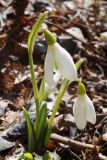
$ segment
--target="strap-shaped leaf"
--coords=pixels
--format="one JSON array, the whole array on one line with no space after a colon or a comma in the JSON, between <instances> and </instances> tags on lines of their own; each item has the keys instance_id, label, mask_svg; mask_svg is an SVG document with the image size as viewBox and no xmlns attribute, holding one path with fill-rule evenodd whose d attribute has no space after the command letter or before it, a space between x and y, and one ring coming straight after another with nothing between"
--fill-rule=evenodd
<instances>
[{"instance_id":1,"label":"strap-shaped leaf","mask_svg":"<svg viewBox=\"0 0 107 160\"><path fill-rule=\"evenodd\" d=\"M38 122L37 127L36 130L37 128L36 133L36 144L37 150L38 152L41 146L42 145L43 145L44 134L47 126L47 104L46 103L42 105L44 106L41 107L41 110L39 116L39 124Z\"/></svg>"},{"instance_id":2,"label":"strap-shaped leaf","mask_svg":"<svg viewBox=\"0 0 107 160\"><path fill-rule=\"evenodd\" d=\"M45 12L41 14L36 22L33 27L32 30L29 35L28 40L28 50L29 54L32 54L33 53L33 49L35 41L35 39L44 21L48 13L48 11L45 11Z\"/></svg>"},{"instance_id":3,"label":"strap-shaped leaf","mask_svg":"<svg viewBox=\"0 0 107 160\"><path fill-rule=\"evenodd\" d=\"M51 90L48 85L48 84L45 83L45 80L43 76L39 90L39 96L40 106L42 104L43 100L46 100L51 91Z\"/></svg>"},{"instance_id":4,"label":"strap-shaped leaf","mask_svg":"<svg viewBox=\"0 0 107 160\"><path fill-rule=\"evenodd\" d=\"M40 104L41 104L43 100L44 91L45 87L45 81L43 76L39 90L39 96L40 100L39 98Z\"/></svg>"},{"instance_id":5,"label":"strap-shaped leaf","mask_svg":"<svg viewBox=\"0 0 107 160\"><path fill-rule=\"evenodd\" d=\"M35 134L33 124L30 118L27 110L23 107L23 112L27 123L28 131L28 150L29 152L33 152L35 149Z\"/></svg>"}]
</instances>

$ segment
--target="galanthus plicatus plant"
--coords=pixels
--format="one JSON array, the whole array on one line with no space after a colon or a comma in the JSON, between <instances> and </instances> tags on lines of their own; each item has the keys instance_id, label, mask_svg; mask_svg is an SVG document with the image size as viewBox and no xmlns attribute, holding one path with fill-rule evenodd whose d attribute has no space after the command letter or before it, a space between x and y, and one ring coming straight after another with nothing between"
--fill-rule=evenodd
<instances>
[{"instance_id":1,"label":"galanthus plicatus plant","mask_svg":"<svg viewBox=\"0 0 107 160\"><path fill-rule=\"evenodd\" d=\"M73 112L75 119L76 124L79 129L84 129L86 125L86 123L87 121L93 123L91 124L95 124L96 120L96 116L93 103L92 102L88 96L87 96L85 87L82 82L79 82L78 88L77 92L78 96L74 104Z\"/></svg>"},{"instance_id":2,"label":"galanthus plicatus plant","mask_svg":"<svg viewBox=\"0 0 107 160\"><path fill-rule=\"evenodd\" d=\"M34 123L32 122L26 109L24 107L23 109L24 115L27 123L28 131L28 152L33 152L40 153L41 148L46 147L47 147L52 130L52 126L53 122L54 119L62 98L69 85L70 84L74 81L78 81L77 71L80 67L83 61L81 57L75 65L70 54L63 48L58 44L54 35L47 29L42 27L42 25L44 21L47 16L48 12L46 11L40 15L38 19L34 25L31 32L30 33L28 39L28 49L29 61L31 73L31 77L34 95L36 110L35 122ZM96 118L93 104L89 98L86 94L85 88L82 83L83 82L79 82L78 91L78 96L76 101L74 105L74 116L76 124L79 129L81 129L85 128L87 120L88 121L92 122L90 123L95 123ZM43 32L46 41L48 46L47 51L47 52L44 64L44 75L41 83L40 88L38 88L37 83L37 78L35 74L33 60L33 50L35 41L39 31ZM54 73L54 69L58 71L60 75L61 83L60 88L58 92L52 112L52 113L48 119L47 112L47 105L46 101L44 101L48 96L50 94L51 88L55 87ZM82 115L80 112L82 109Z\"/></svg>"}]
</instances>

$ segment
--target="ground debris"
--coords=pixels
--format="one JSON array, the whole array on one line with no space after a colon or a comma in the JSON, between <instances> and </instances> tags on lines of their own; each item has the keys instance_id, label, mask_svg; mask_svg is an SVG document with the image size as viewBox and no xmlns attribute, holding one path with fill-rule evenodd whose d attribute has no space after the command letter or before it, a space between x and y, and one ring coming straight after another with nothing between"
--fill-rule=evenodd
<instances>
[{"instance_id":1,"label":"ground debris","mask_svg":"<svg viewBox=\"0 0 107 160\"><path fill-rule=\"evenodd\" d=\"M61 156L62 160L78 159L78 160L82 159L86 160L107 159L107 87L107 39L102 37L107 31L107 4L106 0L97 1L91 0L89 4L87 0L72 1L62 0L58 1L54 0L47 1L35 0L25 0L21 1L15 0L1 0L0 3L0 71L0 126L0 151L5 150L5 155L1 155L0 160L9 155L7 149L14 147L16 140L20 140L25 146L26 136L25 137L24 142L21 141L26 131L26 124L21 110L24 105L29 111L29 113L33 121L35 116L35 107L32 90L32 84L31 84L29 67L27 45L27 39L32 26L37 19L40 12L47 10L51 11L45 22L47 27L56 35L57 40L72 56L75 62L81 57L84 59L84 63L78 73L82 78L90 98L92 99L96 110L97 120L95 126L89 123L84 131L79 131L75 125L73 114L73 105L75 101L77 84L75 83L69 86L68 90L63 98L54 121L53 130L57 136L63 137L68 140L69 139L73 140L81 144L85 143L87 145L91 146L91 148L81 150L77 150L77 146L74 148L68 144L67 145L60 140L54 138L55 144L54 150ZM44 71L43 66L47 48L46 44L40 32L34 46L34 67L38 82L38 86L40 86L41 79ZM55 94L50 96L47 100L48 106L48 116L50 115L55 101L55 95L57 95L57 89L56 87ZM8 137L13 142L7 140ZM92 146L98 146L97 149Z\"/></svg>"}]
</instances>

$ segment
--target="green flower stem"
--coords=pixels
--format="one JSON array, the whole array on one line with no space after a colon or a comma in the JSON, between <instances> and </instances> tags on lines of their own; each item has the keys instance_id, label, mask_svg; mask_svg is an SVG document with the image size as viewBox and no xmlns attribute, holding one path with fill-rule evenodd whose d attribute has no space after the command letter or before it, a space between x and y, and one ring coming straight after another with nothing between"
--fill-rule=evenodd
<instances>
[{"instance_id":1,"label":"green flower stem","mask_svg":"<svg viewBox=\"0 0 107 160\"><path fill-rule=\"evenodd\" d=\"M36 119L37 121L35 122L38 122L39 112L39 96L37 84L36 77L34 69L33 60L32 54L29 54L29 60L31 75L32 84L33 86L34 96L36 107Z\"/></svg>"},{"instance_id":2,"label":"green flower stem","mask_svg":"<svg viewBox=\"0 0 107 160\"><path fill-rule=\"evenodd\" d=\"M67 89L67 88L69 85L70 84L74 81L70 81L65 79L66 80L63 80L62 84L59 91L55 104L51 115L48 121L48 126L46 135L44 143L45 147L47 147L51 132L52 132L52 124L55 117L57 111L59 107L59 105L64 94ZM83 62L83 61L82 57L75 65L76 65L77 70L78 70Z\"/></svg>"},{"instance_id":3,"label":"green flower stem","mask_svg":"<svg viewBox=\"0 0 107 160\"><path fill-rule=\"evenodd\" d=\"M48 127L46 135L45 142L44 143L45 147L47 147L51 132L52 132L52 124L55 117L57 111L59 107L59 105L64 94L69 84L69 80L63 80L63 82L60 88L59 93L56 100L52 113L48 121Z\"/></svg>"},{"instance_id":4,"label":"green flower stem","mask_svg":"<svg viewBox=\"0 0 107 160\"><path fill-rule=\"evenodd\" d=\"M84 61L83 58L80 58L76 63L75 65L77 70L79 69L81 65Z\"/></svg>"},{"instance_id":5,"label":"green flower stem","mask_svg":"<svg viewBox=\"0 0 107 160\"><path fill-rule=\"evenodd\" d=\"M57 111L62 98L69 84L69 81L68 80L64 80L62 83L61 87L60 88L59 93L56 100L52 113L49 119L49 125L51 125L55 116Z\"/></svg>"},{"instance_id":6,"label":"green flower stem","mask_svg":"<svg viewBox=\"0 0 107 160\"><path fill-rule=\"evenodd\" d=\"M74 81L70 81L65 79L65 81L64 79L60 88L59 93L56 100L54 108L51 115L49 119L49 124L52 123L57 111L61 100L69 84L70 84ZM83 59L82 58L75 64L77 69L79 69L82 63L83 63Z\"/></svg>"}]
</instances>

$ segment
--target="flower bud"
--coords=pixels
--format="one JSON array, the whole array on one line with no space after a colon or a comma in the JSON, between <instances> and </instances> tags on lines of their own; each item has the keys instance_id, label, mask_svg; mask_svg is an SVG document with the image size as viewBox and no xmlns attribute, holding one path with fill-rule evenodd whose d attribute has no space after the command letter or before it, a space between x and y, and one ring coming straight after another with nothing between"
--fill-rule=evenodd
<instances>
[{"instance_id":1,"label":"flower bud","mask_svg":"<svg viewBox=\"0 0 107 160\"><path fill-rule=\"evenodd\" d=\"M56 43L56 39L54 35L47 29L44 30L44 35L47 43L48 45L52 45Z\"/></svg>"},{"instance_id":2,"label":"flower bud","mask_svg":"<svg viewBox=\"0 0 107 160\"><path fill-rule=\"evenodd\" d=\"M86 91L84 84L81 82L80 81L78 87L77 91L78 95L83 95L87 92Z\"/></svg>"}]
</instances>

